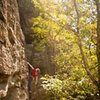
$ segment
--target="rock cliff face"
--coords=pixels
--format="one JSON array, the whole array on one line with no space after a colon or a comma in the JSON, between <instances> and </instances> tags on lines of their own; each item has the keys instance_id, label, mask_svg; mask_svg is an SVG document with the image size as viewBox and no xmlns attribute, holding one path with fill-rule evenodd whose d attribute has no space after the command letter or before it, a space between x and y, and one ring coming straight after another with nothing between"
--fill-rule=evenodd
<instances>
[{"instance_id":1,"label":"rock cliff face","mask_svg":"<svg viewBox=\"0 0 100 100\"><path fill-rule=\"evenodd\" d=\"M25 63L25 58L24 47L24 36L20 27L19 21L19 17L18 6L16 0L0 0L0 100L28 100L27 91L27 78L28 74L27 67Z\"/></svg>"}]
</instances>

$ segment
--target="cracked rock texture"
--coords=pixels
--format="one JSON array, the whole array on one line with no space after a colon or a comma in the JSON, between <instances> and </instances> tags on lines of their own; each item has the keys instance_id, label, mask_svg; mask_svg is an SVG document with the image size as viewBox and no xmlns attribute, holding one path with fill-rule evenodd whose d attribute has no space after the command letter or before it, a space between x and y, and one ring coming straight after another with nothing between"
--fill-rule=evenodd
<instances>
[{"instance_id":1,"label":"cracked rock texture","mask_svg":"<svg viewBox=\"0 0 100 100\"><path fill-rule=\"evenodd\" d=\"M19 15L17 1L15 0L0 0L0 100L28 100L27 89L27 80L28 72L27 67L25 61L24 43L24 36L20 27L19 20Z\"/></svg>"}]
</instances>

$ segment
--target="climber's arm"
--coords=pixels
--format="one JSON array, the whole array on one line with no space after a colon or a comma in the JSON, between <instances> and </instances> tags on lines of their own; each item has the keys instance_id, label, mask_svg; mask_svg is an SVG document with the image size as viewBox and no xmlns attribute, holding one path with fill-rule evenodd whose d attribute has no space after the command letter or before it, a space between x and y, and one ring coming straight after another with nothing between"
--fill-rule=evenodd
<instances>
[{"instance_id":1,"label":"climber's arm","mask_svg":"<svg viewBox=\"0 0 100 100\"><path fill-rule=\"evenodd\" d=\"M27 63L33 70L34 68L28 61Z\"/></svg>"}]
</instances>

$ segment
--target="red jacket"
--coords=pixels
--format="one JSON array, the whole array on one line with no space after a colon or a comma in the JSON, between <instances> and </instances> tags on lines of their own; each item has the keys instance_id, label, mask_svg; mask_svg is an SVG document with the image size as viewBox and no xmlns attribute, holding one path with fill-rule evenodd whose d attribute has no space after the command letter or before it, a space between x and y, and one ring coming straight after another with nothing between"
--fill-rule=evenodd
<instances>
[{"instance_id":1,"label":"red jacket","mask_svg":"<svg viewBox=\"0 0 100 100\"><path fill-rule=\"evenodd\" d=\"M35 69L33 69L33 71L31 75L31 76L35 77L33 76L38 76L37 70Z\"/></svg>"}]
</instances>

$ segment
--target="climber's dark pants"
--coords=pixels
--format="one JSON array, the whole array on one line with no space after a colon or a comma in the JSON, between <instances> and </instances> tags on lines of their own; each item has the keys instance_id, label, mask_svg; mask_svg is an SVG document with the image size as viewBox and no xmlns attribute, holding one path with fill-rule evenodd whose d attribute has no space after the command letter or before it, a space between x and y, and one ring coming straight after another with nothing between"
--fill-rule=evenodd
<instances>
[{"instance_id":1,"label":"climber's dark pants","mask_svg":"<svg viewBox=\"0 0 100 100\"><path fill-rule=\"evenodd\" d=\"M31 85L32 77L29 77L28 84L28 90L31 91Z\"/></svg>"}]
</instances>

